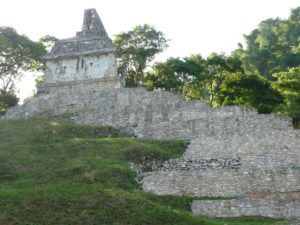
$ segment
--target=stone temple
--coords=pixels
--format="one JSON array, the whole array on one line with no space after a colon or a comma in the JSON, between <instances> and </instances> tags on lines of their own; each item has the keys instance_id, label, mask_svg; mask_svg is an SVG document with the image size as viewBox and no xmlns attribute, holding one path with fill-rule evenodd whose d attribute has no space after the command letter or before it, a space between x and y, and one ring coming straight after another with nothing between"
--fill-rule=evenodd
<instances>
[{"instance_id":1,"label":"stone temple","mask_svg":"<svg viewBox=\"0 0 300 225\"><path fill-rule=\"evenodd\" d=\"M38 86L38 95L26 101L23 105L11 108L1 119L24 119L40 115L70 120L82 124L107 125L125 130L141 138L168 139L177 139L186 140L190 142L183 156L177 159L172 159L154 166L151 172L143 172L143 165L131 165L137 171L139 180L143 190L160 195L174 195L224 197L228 200L194 200L191 206L193 213L215 217L256 216L263 216L277 218L300 218L300 130L294 129L290 118L274 115L263 115L252 109L236 106L211 108L201 101L194 101L186 102L182 96L163 91L149 92L142 88L124 88L122 82L117 73L115 51L99 17L94 9L89 9L85 11L82 31L77 33L76 37L58 41L49 54L45 58L45 81Z\"/></svg>"},{"instance_id":2,"label":"stone temple","mask_svg":"<svg viewBox=\"0 0 300 225\"><path fill-rule=\"evenodd\" d=\"M94 89L117 88L121 86L120 80L117 75L116 56L116 52L112 45L112 41L108 36L106 31L95 9L85 10L84 19L82 27L82 31L78 32L75 37L70 38L57 41L48 55L44 56L45 64L45 76L44 83L38 86L38 93L48 93L57 91L57 89L69 89L79 85L80 86L84 85L84 88Z\"/></svg>"}]
</instances>

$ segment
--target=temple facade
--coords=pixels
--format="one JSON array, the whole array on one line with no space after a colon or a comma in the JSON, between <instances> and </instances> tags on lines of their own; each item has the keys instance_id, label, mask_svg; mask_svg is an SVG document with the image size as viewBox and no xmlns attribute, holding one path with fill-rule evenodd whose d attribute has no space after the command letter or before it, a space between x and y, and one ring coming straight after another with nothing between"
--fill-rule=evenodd
<instances>
[{"instance_id":1,"label":"temple facade","mask_svg":"<svg viewBox=\"0 0 300 225\"><path fill-rule=\"evenodd\" d=\"M117 74L116 54L116 50L113 48L111 39L109 38L100 18L95 9L86 9L84 13L84 19L82 27L82 31L76 33L75 37L60 40L56 42L49 54L44 57L45 63L45 71L44 80L37 88L39 93L48 93L62 89L69 89L83 87L86 89L96 89L118 88L122 87L122 83Z\"/></svg>"}]
</instances>

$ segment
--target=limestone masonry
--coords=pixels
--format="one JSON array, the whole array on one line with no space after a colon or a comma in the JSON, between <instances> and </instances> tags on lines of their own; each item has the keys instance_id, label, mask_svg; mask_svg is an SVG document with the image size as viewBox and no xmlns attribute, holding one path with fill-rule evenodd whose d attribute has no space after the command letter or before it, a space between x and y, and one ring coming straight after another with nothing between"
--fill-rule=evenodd
<instances>
[{"instance_id":1,"label":"limestone masonry","mask_svg":"<svg viewBox=\"0 0 300 225\"><path fill-rule=\"evenodd\" d=\"M45 81L38 86L38 95L21 105L10 109L1 119L23 119L41 115L71 120L82 124L109 125L124 130L142 138L169 139L180 139L190 141L188 148L181 158L167 161L154 166L152 172L145 172L142 165L133 165L138 173L139 180L144 190L150 192L161 195L220 196L234 198L229 200L202 201L198 200L193 202L192 209L194 213L213 217L260 216L295 218L300 218L300 131L293 128L290 118L280 116L259 114L254 110L243 107L223 107L211 108L199 101L186 102L183 97L169 92L159 91L149 92L142 88L123 88L123 82L117 74L115 51L98 15L94 9L85 10L84 21L82 31L77 33L76 37L58 41L54 46L52 50L45 58Z\"/></svg>"},{"instance_id":2,"label":"limestone masonry","mask_svg":"<svg viewBox=\"0 0 300 225\"><path fill-rule=\"evenodd\" d=\"M90 88L99 89L120 87L121 84L118 78L115 54L115 50L112 45L112 41L108 36L99 16L94 8L85 11L83 24L81 32L77 32L76 37L74 37L57 41L49 54L44 57L45 61L45 75L44 82L38 86L38 93L48 93L57 91L62 88L69 89L76 85L84 83L86 88Z\"/></svg>"}]
</instances>

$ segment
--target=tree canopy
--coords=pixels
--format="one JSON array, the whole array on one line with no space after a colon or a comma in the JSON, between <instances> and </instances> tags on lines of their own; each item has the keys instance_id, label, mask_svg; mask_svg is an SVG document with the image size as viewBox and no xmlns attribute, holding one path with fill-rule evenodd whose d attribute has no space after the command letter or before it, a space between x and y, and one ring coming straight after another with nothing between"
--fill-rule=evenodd
<instances>
[{"instance_id":1,"label":"tree canopy","mask_svg":"<svg viewBox=\"0 0 300 225\"><path fill-rule=\"evenodd\" d=\"M289 115L290 116L294 119L294 123L298 126L300 125L300 67L294 67L296 68L292 68L287 72L282 72L273 74L273 75L276 79L276 80L273 84L274 89L278 91L283 97L284 95L284 100L285 104L282 105L278 111L283 114Z\"/></svg>"},{"instance_id":2,"label":"tree canopy","mask_svg":"<svg viewBox=\"0 0 300 225\"><path fill-rule=\"evenodd\" d=\"M271 113L275 109L277 105L283 103L283 98L281 94L277 91L272 88L270 81L257 75L251 74L246 75L241 73L233 73L228 76L221 85L219 93L219 97L220 105L244 105L252 108L256 108L259 113Z\"/></svg>"},{"instance_id":3,"label":"tree canopy","mask_svg":"<svg viewBox=\"0 0 300 225\"><path fill-rule=\"evenodd\" d=\"M193 55L189 57L179 58L172 57L163 62L155 63L152 69L146 73L142 81L144 86L149 90L160 89L173 91L181 93L188 99L198 99L205 100L210 106L229 105L245 105L256 109L261 113L269 113L274 112L291 116L294 120L295 124L299 124L300 118L300 38L300 6L298 8L291 10L291 14L288 19L272 18L261 22L256 29L245 36L246 45L239 44L239 48L234 51L229 55L213 53L205 59L199 55Z\"/></svg>"},{"instance_id":4,"label":"tree canopy","mask_svg":"<svg viewBox=\"0 0 300 225\"><path fill-rule=\"evenodd\" d=\"M13 28L9 27L0 27L0 112L4 112L7 108L15 105L18 103L18 99L15 94L15 81L21 76L24 71L31 71L43 68L42 67L41 57L46 54L45 46L39 42L35 42L23 35L19 35Z\"/></svg>"},{"instance_id":5,"label":"tree canopy","mask_svg":"<svg viewBox=\"0 0 300 225\"><path fill-rule=\"evenodd\" d=\"M6 112L7 108L17 105L19 100L15 94L13 93L9 93L1 91L0 92L0 115L5 112Z\"/></svg>"},{"instance_id":6,"label":"tree canopy","mask_svg":"<svg viewBox=\"0 0 300 225\"><path fill-rule=\"evenodd\" d=\"M7 27L0 27L0 81L1 79L0 87L0 91L8 93L13 93L15 86L15 81L22 73L22 71L34 70L42 67L41 58L46 52L44 45L41 43L31 41L30 39L23 35L19 35L13 28Z\"/></svg>"},{"instance_id":7,"label":"tree canopy","mask_svg":"<svg viewBox=\"0 0 300 225\"><path fill-rule=\"evenodd\" d=\"M176 58L170 58L166 60L166 62L155 63L153 67L152 66L152 71L148 72L143 80L144 86L148 89L152 90L157 89L162 89L170 91L181 92L183 91L183 86L188 83L194 82L195 80L199 80L204 71L205 65L205 60L199 55L191 55L193 56L182 58L184 59Z\"/></svg>"},{"instance_id":8,"label":"tree canopy","mask_svg":"<svg viewBox=\"0 0 300 225\"><path fill-rule=\"evenodd\" d=\"M244 64L246 71L258 73L270 80L274 80L272 74L277 72L286 71L291 67L295 67L300 65L300 52L299 48L300 44L300 7L292 10L289 19L272 18L261 22L258 26L258 28L252 31L249 35L245 35L246 47L241 53L241 58Z\"/></svg>"},{"instance_id":9,"label":"tree canopy","mask_svg":"<svg viewBox=\"0 0 300 225\"><path fill-rule=\"evenodd\" d=\"M117 49L119 62L119 66L127 68L127 75L126 79L127 83L127 86L139 86L145 69L158 53L162 52L166 48L168 47L167 40L162 32L157 30L153 27L147 24L144 25L140 25L135 27L131 30L127 32L123 32L116 35L113 41L113 46Z\"/></svg>"},{"instance_id":10,"label":"tree canopy","mask_svg":"<svg viewBox=\"0 0 300 225\"><path fill-rule=\"evenodd\" d=\"M220 91L220 87L225 78L232 73L242 71L241 62L237 57L228 57L223 54L212 53L206 60L200 55L191 55L190 57L186 57L182 59L178 58L170 58L166 60L166 62L154 64L152 71L146 73L143 83L146 88L150 90L157 89L169 90L181 93L188 99L199 99L206 100L210 106L218 105L218 92Z\"/></svg>"}]
</instances>

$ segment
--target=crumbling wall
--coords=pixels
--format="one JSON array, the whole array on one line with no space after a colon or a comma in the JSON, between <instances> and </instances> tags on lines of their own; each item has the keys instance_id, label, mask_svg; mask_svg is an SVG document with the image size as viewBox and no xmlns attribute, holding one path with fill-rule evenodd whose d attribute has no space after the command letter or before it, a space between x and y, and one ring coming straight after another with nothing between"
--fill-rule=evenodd
<instances>
[{"instance_id":1,"label":"crumbling wall","mask_svg":"<svg viewBox=\"0 0 300 225\"><path fill-rule=\"evenodd\" d=\"M281 192L300 191L300 170L289 169L268 171L259 169L250 171L230 169L216 169L194 170L182 170L159 171L149 172L143 174L143 190L160 195L177 195L200 196L211 196L209 197L217 196L226 197L239 196L249 192L264 192L268 191L277 192Z\"/></svg>"},{"instance_id":2,"label":"crumbling wall","mask_svg":"<svg viewBox=\"0 0 300 225\"><path fill-rule=\"evenodd\" d=\"M67 86L57 87L57 91L49 94L42 94L26 102L21 106L10 109L4 117L7 119L15 119L28 117L38 115L67 116L77 122L87 124L110 125L117 127L125 128L130 130L139 137L166 139L174 139L174 138L191 140L196 137L205 136L217 136L221 138L233 135L239 136L244 135L252 135L255 133L273 132L273 130L280 130L290 132L294 135L294 131L290 118L271 115L262 115L253 110L243 107L236 106L211 108L206 106L205 103L199 101L185 102L182 96L163 91L149 92L142 88L134 88L130 89L124 88L100 91L86 84L78 85L72 85L71 83Z\"/></svg>"}]
</instances>

